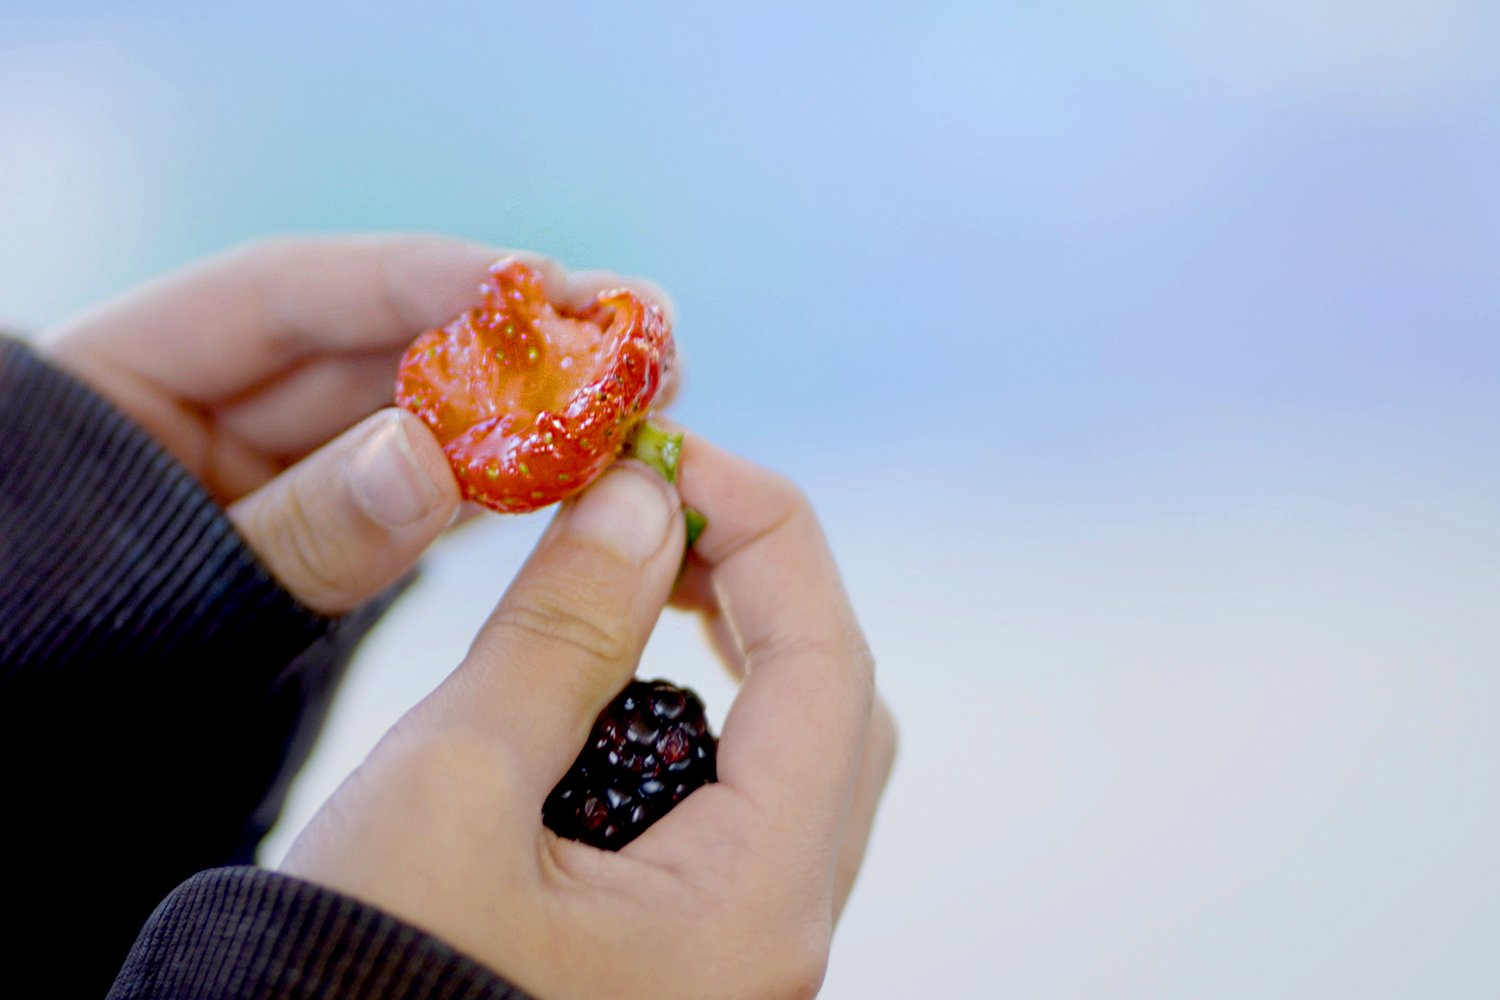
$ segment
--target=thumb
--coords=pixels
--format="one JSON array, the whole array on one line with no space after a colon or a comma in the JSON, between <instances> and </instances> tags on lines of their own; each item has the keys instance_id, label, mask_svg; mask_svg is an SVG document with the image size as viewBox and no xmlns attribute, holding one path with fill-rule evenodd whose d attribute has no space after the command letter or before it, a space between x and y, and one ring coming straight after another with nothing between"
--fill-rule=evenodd
<instances>
[{"instance_id":1,"label":"thumb","mask_svg":"<svg viewBox=\"0 0 1500 1000\"><path fill-rule=\"evenodd\" d=\"M679 496L667 481L638 460L618 461L600 480L562 507L478 636L463 664L437 696L449 723L461 721L487 729L504 741L536 799L538 824L541 802L578 753L597 715L629 679L671 591L683 551L684 531Z\"/></svg>"},{"instance_id":2,"label":"thumb","mask_svg":"<svg viewBox=\"0 0 1500 1000\"><path fill-rule=\"evenodd\" d=\"M445 455L420 419L393 407L376 413L231 506L227 512L249 545L286 589L310 608L326 614L342 614L384 589L406 572L450 522L460 497Z\"/></svg>"}]
</instances>

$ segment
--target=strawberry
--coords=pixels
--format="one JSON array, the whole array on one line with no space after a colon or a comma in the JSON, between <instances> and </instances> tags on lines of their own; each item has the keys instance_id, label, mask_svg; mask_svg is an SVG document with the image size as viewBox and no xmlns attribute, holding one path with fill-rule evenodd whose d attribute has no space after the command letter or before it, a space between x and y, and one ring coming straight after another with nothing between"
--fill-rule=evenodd
<instances>
[{"instance_id":1,"label":"strawberry","mask_svg":"<svg viewBox=\"0 0 1500 1000\"><path fill-rule=\"evenodd\" d=\"M624 288L602 292L577 311L548 301L539 272L517 259L505 258L493 265L481 289L484 302L440 328L425 331L409 346L398 373L395 401L428 424L449 458L464 497L498 512L525 512L549 505L582 490L608 466L673 375L674 341L662 309Z\"/></svg>"}]
</instances>

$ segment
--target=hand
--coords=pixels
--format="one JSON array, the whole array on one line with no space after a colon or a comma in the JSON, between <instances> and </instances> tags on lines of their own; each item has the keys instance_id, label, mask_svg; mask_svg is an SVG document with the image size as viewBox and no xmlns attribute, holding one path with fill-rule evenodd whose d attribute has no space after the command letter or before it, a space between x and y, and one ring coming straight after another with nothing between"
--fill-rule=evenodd
<instances>
[{"instance_id":1,"label":"hand","mask_svg":"<svg viewBox=\"0 0 1500 1000\"><path fill-rule=\"evenodd\" d=\"M676 578L685 539L678 491L637 462L622 462L560 511L457 670L397 725L321 810L290 850L283 870L361 899L421 926L546 1000L593 998L811 998L821 983L836 917L853 883L894 752L894 726L873 690L873 663L814 515L802 494L783 480L689 434L683 452L680 496L709 518L678 595L703 610L731 669L745 678L720 737L718 783L704 786L618 854L559 839L541 824L542 803L583 745L597 714L627 682Z\"/></svg>"},{"instance_id":2,"label":"hand","mask_svg":"<svg viewBox=\"0 0 1500 1000\"><path fill-rule=\"evenodd\" d=\"M395 581L451 521L459 501L457 486L436 441L420 420L389 407L399 359L412 338L475 304L488 264L509 252L446 238L402 236L268 241L230 252L145 287L65 326L50 336L52 357L142 425L222 503L249 545L286 588L314 610L332 614L347 611ZM619 279L593 272L568 277L556 263L523 254L543 272L551 294L571 299ZM659 301L666 301L656 288L636 283Z\"/></svg>"}]
</instances>

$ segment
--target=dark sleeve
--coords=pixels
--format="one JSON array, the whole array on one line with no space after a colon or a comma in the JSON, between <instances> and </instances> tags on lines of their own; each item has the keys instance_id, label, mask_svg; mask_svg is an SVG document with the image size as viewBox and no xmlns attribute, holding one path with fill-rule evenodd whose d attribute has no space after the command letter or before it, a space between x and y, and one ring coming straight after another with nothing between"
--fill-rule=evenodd
<instances>
[{"instance_id":1,"label":"dark sleeve","mask_svg":"<svg viewBox=\"0 0 1500 1000\"><path fill-rule=\"evenodd\" d=\"M6 996L103 996L148 914L175 885L200 869L249 862L260 839L275 821L290 778L307 754L353 645L383 609L379 603L343 620L326 620L298 604L255 560L219 506L152 438L99 397L16 342L0 338L0 804L0 883L11 929L0 937Z\"/></svg>"},{"instance_id":2,"label":"dark sleeve","mask_svg":"<svg viewBox=\"0 0 1500 1000\"><path fill-rule=\"evenodd\" d=\"M200 873L176 889L152 914L107 1000L416 1000L526 1000L526 996L484 968L431 936L358 901L295 879L252 868L230 868Z\"/></svg>"}]
</instances>

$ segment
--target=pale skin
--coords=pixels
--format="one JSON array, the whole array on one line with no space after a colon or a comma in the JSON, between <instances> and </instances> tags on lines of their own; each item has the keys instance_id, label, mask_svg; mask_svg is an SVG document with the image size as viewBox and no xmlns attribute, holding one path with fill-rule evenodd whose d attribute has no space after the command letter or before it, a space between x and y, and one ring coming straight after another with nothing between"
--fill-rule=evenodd
<instances>
[{"instance_id":1,"label":"pale skin","mask_svg":"<svg viewBox=\"0 0 1500 1000\"><path fill-rule=\"evenodd\" d=\"M855 880L895 749L894 723L874 689L874 664L811 506L792 484L689 433L676 487L636 462L618 463L597 485L563 506L462 662L437 690L402 719L299 836L284 871L369 902L430 931L542 998L806 998L818 992L835 923ZM387 410L396 362L410 338L472 304L485 268L504 251L439 238L279 241L238 251L151 286L58 331L52 355L144 425L210 489L275 576L308 605L331 614L348 610L400 577L456 514L459 494L436 442L416 418ZM721 736L718 783L701 789L620 853L560 840L541 825L541 802L572 761L598 712L628 680L660 612L669 601L702 614L712 643L741 685ZM584 297L621 279L599 274L575 275L544 265L551 296ZM675 591L684 542L681 506L686 501L710 520ZM635 285L666 305L658 289Z\"/></svg>"}]
</instances>

